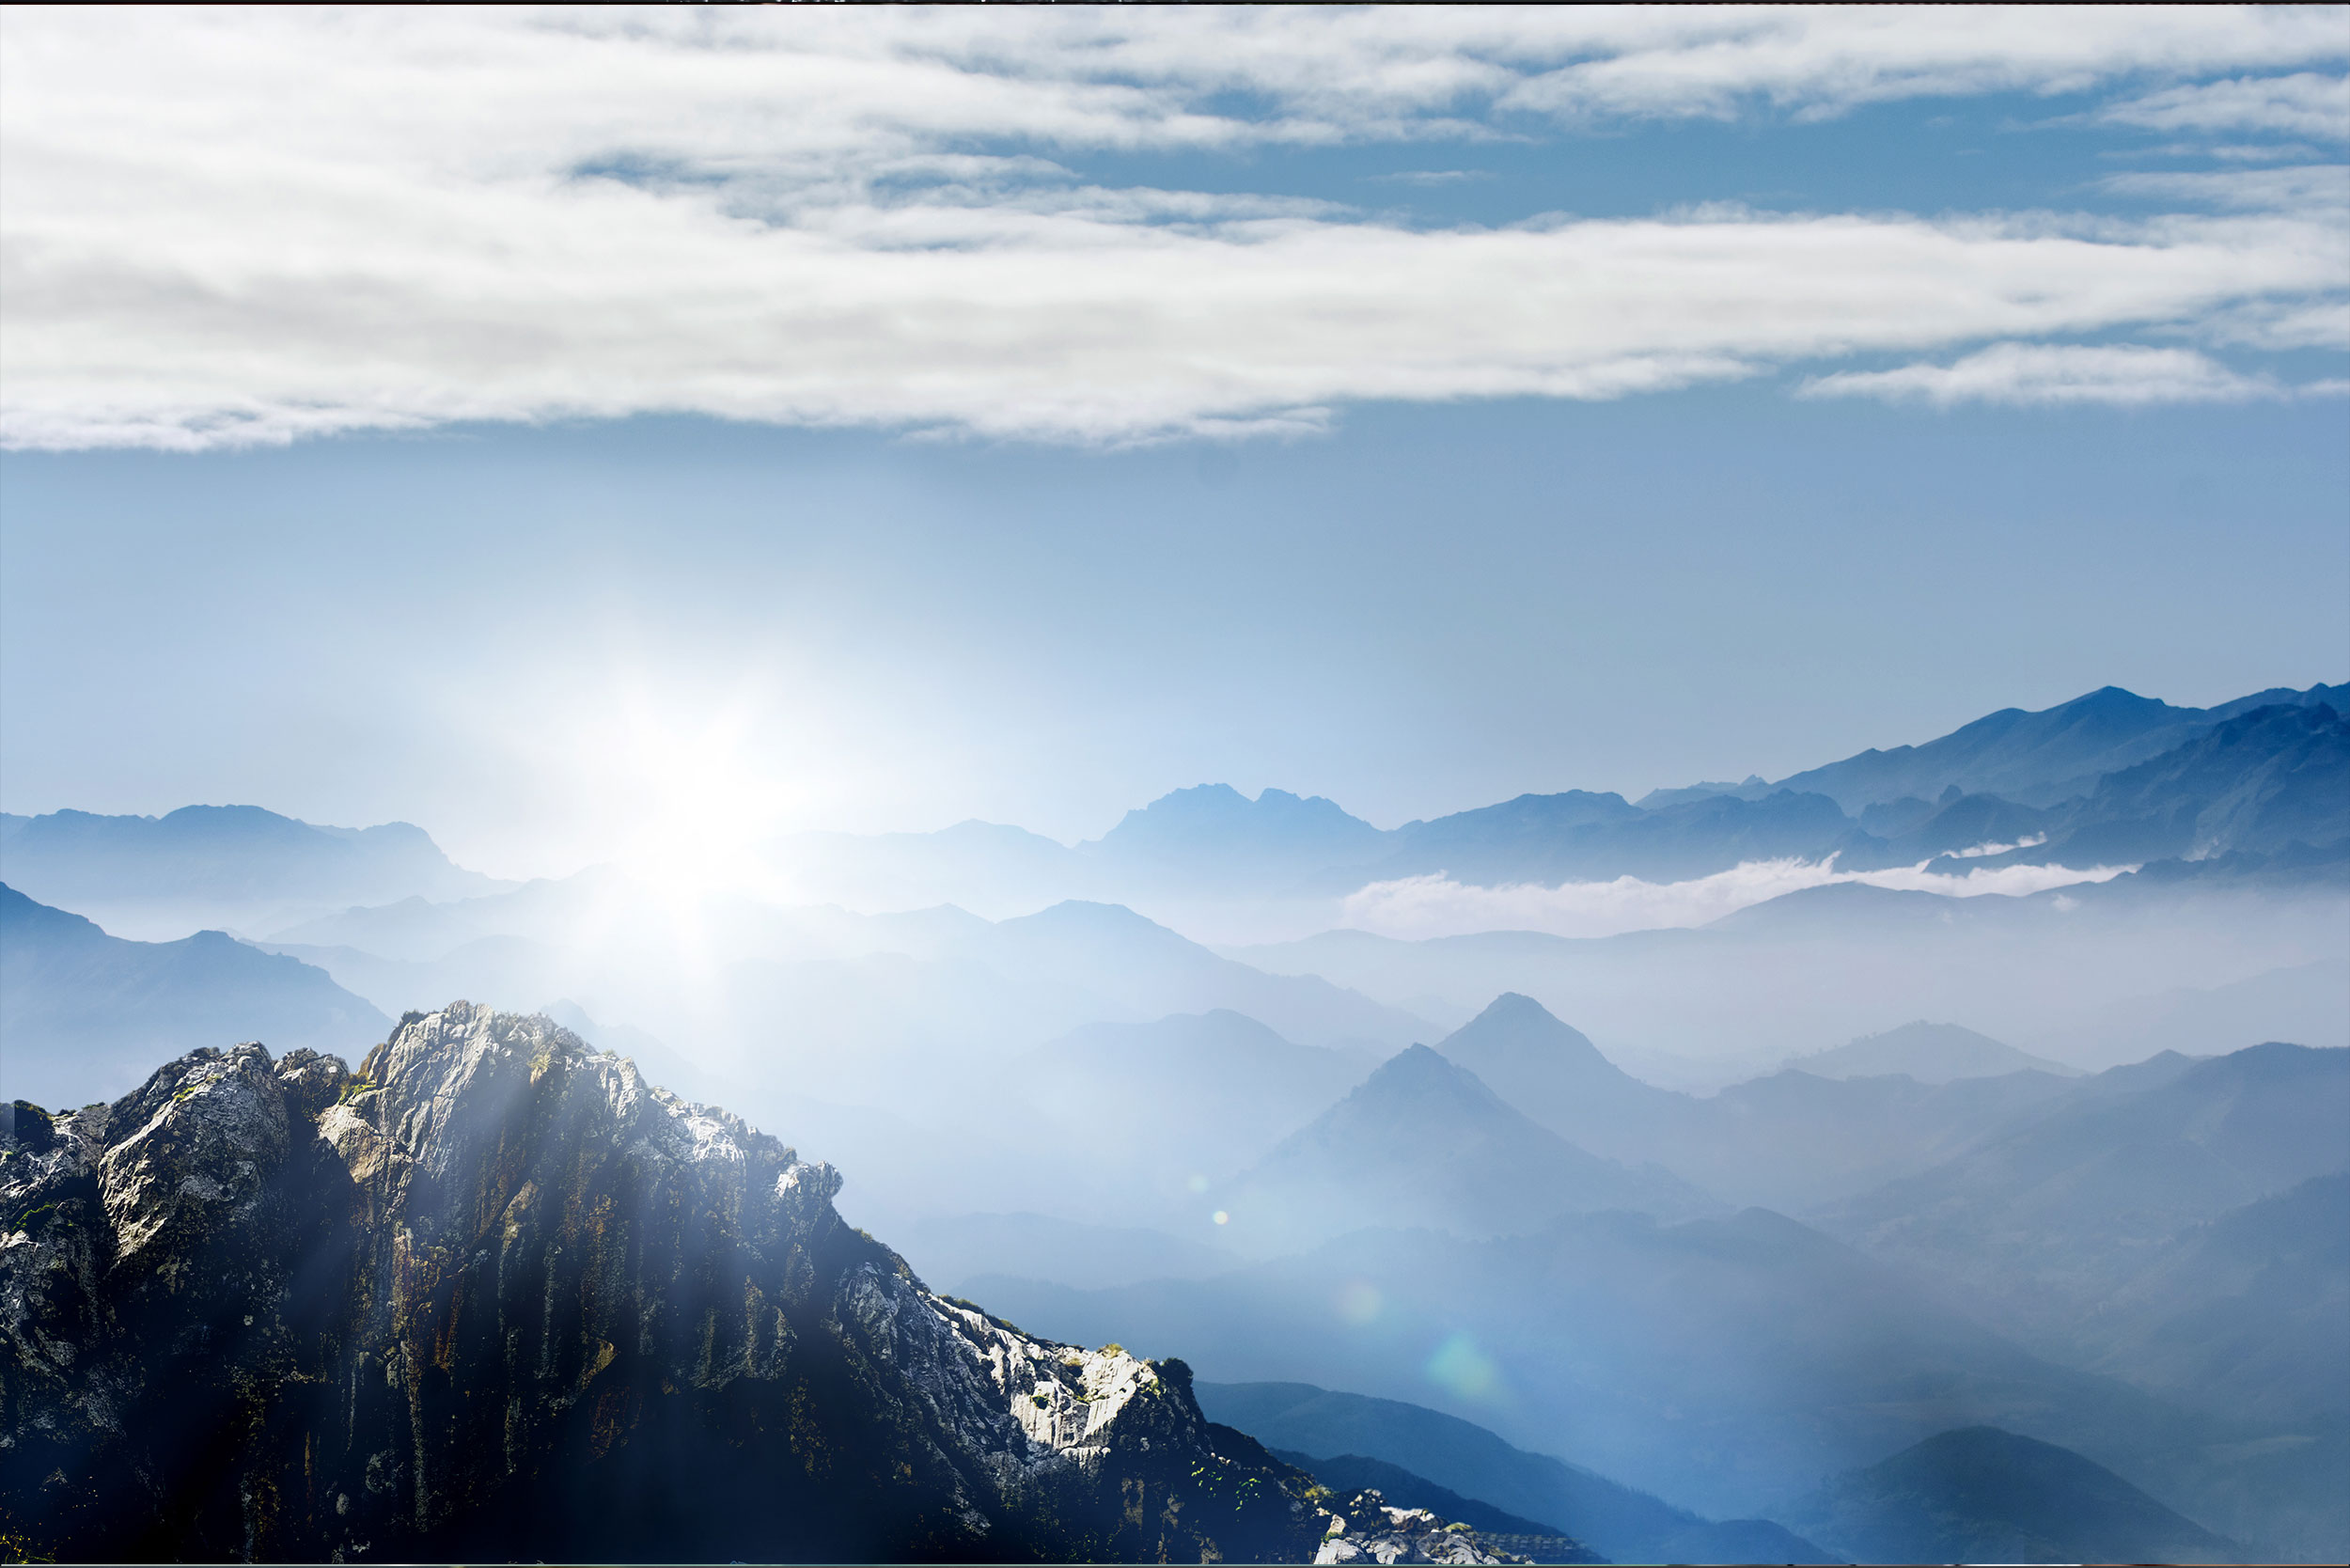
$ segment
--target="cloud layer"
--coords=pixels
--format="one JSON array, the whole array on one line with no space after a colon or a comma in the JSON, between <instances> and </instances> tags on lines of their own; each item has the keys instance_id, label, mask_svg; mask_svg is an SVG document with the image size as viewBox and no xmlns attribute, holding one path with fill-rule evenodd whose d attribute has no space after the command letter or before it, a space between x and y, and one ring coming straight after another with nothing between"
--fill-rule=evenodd
<instances>
[{"instance_id":1,"label":"cloud layer","mask_svg":"<svg viewBox=\"0 0 2350 1568\"><path fill-rule=\"evenodd\" d=\"M2135 867L2074 868L2027 865L1975 869L1959 875L1929 871L1925 865L1864 871L1839 871L1831 859L1819 863L1793 859L1747 862L1706 877L1659 885L1626 876L1606 882L1484 886L1461 884L1441 873L1373 884L1348 896L1342 924L1391 937L1415 939L1507 930L1537 931L1568 937L1601 937L1635 931L1699 926L1770 899L1813 887L1848 883L1954 897L2021 896L2064 886L2107 881Z\"/></svg>"},{"instance_id":2,"label":"cloud layer","mask_svg":"<svg viewBox=\"0 0 2350 1568\"><path fill-rule=\"evenodd\" d=\"M692 412L760 421L877 424L1085 441L1313 430L1349 400L1622 396L1841 359L2256 319L2266 349L2331 345L2346 280L2341 213L2300 200L2311 176L2270 178L2268 196L2140 220L1687 211L1646 218L1427 230L1304 199L1086 185L1054 161L1079 151L1487 138L1542 126L1768 112L1817 118L1891 98L1980 92L2073 93L2169 74L2239 74L2128 96L2110 114L2164 131L2326 124L2346 35L2338 9L2046 12L1506 11L1455 10L1080 12L259 11L18 14L0 41L2 439L15 447L206 447L456 421ZM1831 373L1813 389L1923 396L1988 376L2118 402L2252 396L2246 377L2186 351L2001 344L1950 367Z\"/></svg>"},{"instance_id":3,"label":"cloud layer","mask_svg":"<svg viewBox=\"0 0 2350 1568\"><path fill-rule=\"evenodd\" d=\"M1881 371L1837 372L1807 384L1802 392L1810 397L1868 396L1894 401L1916 400L1944 406L1966 402L2035 406L2089 403L2133 405L2243 400L2281 396L2283 390L2274 382L2236 373L2205 355L2189 350L2124 346L2040 345L2001 343L1947 365L1916 364Z\"/></svg>"}]
</instances>

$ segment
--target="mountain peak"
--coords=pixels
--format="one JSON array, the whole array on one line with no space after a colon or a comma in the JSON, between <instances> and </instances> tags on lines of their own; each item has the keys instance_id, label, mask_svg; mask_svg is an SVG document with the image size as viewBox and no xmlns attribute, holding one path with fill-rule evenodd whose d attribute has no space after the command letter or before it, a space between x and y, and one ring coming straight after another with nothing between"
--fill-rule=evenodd
<instances>
[{"instance_id":1,"label":"mountain peak","mask_svg":"<svg viewBox=\"0 0 2350 1568\"><path fill-rule=\"evenodd\" d=\"M1534 998L1518 993L1502 993L1472 1020L1444 1039L1436 1049L1444 1056L1488 1080L1512 1081L1532 1072L1551 1076L1565 1071L1582 1078L1629 1079L1583 1033L1563 1022Z\"/></svg>"},{"instance_id":2,"label":"mountain peak","mask_svg":"<svg viewBox=\"0 0 2350 1568\"><path fill-rule=\"evenodd\" d=\"M1447 1042L1473 1040L1508 1031L1514 1038L1556 1049L1598 1055L1596 1047L1579 1031L1560 1020L1534 997L1513 992L1502 993L1472 1020L1449 1037Z\"/></svg>"},{"instance_id":3,"label":"mountain peak","mask_svg":"<svg viewBox=\"0 0 2350 1568\"><path fill-rule=\"evenodd\" d=\"M1903 1074L1923 1084L1939 1084L2029 1070L2077 1077L2078 1070L2035 1056L1961 1026L1919 1020L1878 1034L1856 1038L1846 1044L1789 1060L1785 1066L1822 1077L1838 1078Z\"/></svg>"},{"instance_id":4,"label":"mountain peak","mask_svg":"<svg viewBox=\"0 0 2350 1568\"><path fill-rule=\"evenodd\" d=\"M1471 1021L1440 1042L1437 1049L1510 1105L1553 1133L1595 1151L1626 1160L1645 1160L1644 1149L1658 1124L1656 1119L1669 1114L1681 1097L1634 1078L1613 1063L1587 1037L1554 1015L1537 1000L1520 994L1505 992Z\"/></svg>"},{"instance_id":5,"label":"mountain peak","mask_svg":"<svg viewBox=\"0 0 2350 1568\"><path fill-rule=\"evenodd\" d=\"M2224 1561L2240 1555L2239 1549L2170 1509L2112 1471L2069 1450L1988 1425L1942 1432L1872 1466L1836 1479L1807 1501L1798 1523L1823 1544L1856 1555L1859 1560L2063 1560Z\"/></svg>"},{"instance_id":6,"label":"mountain peak","mask_svg":"<svg viewBox=\"0 0 2350 1568\"><path fill-rule=\"evenodd\" d=\"M1471 1072L1424 1044L1415 1044L1388 1059L1353 1092L1286 1140L1235 1184L1229 1200L1230 1236L1244 1247L1296 1246L1366 1226L1440 1229L1463 1235L1518 1233L1537 1228L1560 1214L1622 1207L1680 1216L1707 1207L1705 1197L1662 1172L1634 1172L1574 1145L1508 1104Z\"/></svg>"},{"instance_id":7,"label":"mountain peak","mask_svg":"<svg viewBox=\"0 0 2350 1568\"><path fill-rule=\"evenodd\" d=\"M1473 1074L1424 1044L1415 1043L1386 1060L1354 1090L1267 1157L1268 1167L1308 1149L1366 1148L1408 1141L1435 1147L1461 1149L1500 1132L1506 1137L1549 1137L1504 1102Z\"/></svg>"},{"instance_id":8,"label":"mountain peak","mask_svg":"<svg viewBox=\"0 0 2350 1568\"><path fill-rule=\"evenodd\" d=\"M1517 1114L1474 1074L1424 1043L1414 1043L1385 1061L1320 1120L1340 1129L1393 1131L1399 1118L1418 1122L1427 1135L1443 1137L1458 1123L1480 1121L1489 1118L1517 1119Z\"/></svg>"},{"instance_id":9,"label":"mountain peak","mask_svg":"<svg viewBox=\"0 0 2350 1568\"><path fill-rule=\"evenodd\" d=\"M1227 783L1209 783L1175 791L1124 815L1116 827L1088 848L1109 856L1194 869L1205 862L1247 862L1292 871L1364 858L1376 852L1386 836L1327 799L1267 788L1253 801Z\"/></svg>"},{"instance_id":10,"label":"mountain peak","mask_svg":"<svg viewBox=\"0 0 2350 1568\"><path fill-rule=\"evenodd\" d=\"M20 1554L136 1561L166 1540L196 1559L262 1555L290 1560L513 1558L520 1541L554 1559L1298 1560L1346 1528L1316 1506L1309 1481L1200 1415L1183 1364L1046 1341L923 1286L901 1258L838 1215L838 1177L720 1108L685 1104L548 1020L459 1003L406 1016L357 1074L315 1052L203 1048L167 1064L113 1106L8 1119L11 1201L45 1217L11 1242L11 1263L54 1283L8 1303L8 1338L72 1347L45 1380L11 1394L12 1461L0 1488ZM460 1390L494 1419L415 1421L415 1400L453 1409ZM246 1440L254 1405L269 1409L273 1441ZM474 1248L483 1213L494 1216L495 1255ZM95 1249L115 1263L103 1276L68 1262ZM411 1240L444 1274L411 1266ZM710 1300L750 1303L712 1316Z\"/></svg>"}]
</instances>

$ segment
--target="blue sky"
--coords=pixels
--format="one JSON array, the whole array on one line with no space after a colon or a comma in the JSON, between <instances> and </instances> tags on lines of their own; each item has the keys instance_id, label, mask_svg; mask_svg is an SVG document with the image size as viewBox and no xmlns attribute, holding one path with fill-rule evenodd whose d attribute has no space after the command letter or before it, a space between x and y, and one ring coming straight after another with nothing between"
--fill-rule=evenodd
<instances>
[{"instance_id":1,"label":"blue sky","mask_svg":"<svg viewBox=\"0 0 2350 1568\"><path fill-rule=\"evenodd\" d=\"M1383 824L1540 789L1647 787L1796 767L2114 682L2186 703L2350 675L2349 12L1543 14L1418 11L540 18L218 13L124 24L50 14L0 27L8 270L0 504L0 806L132 810L241 799L326 821L415 820L486 870L558 871L604 855L650 815L738 818L751 827L930 827L976 814L1075 839L1162 791L1208 778L1326 793Z\"/></svg>"}]
</instances>

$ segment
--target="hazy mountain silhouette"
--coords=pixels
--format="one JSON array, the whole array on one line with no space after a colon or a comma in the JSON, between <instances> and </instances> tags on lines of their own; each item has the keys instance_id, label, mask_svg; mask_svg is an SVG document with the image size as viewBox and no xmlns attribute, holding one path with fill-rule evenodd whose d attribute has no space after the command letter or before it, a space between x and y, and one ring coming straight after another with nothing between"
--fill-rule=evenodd
<instances>
[{"instance_id":1,"label":"hazy mountain silhouette","mask_svg":"<svg viewBox=\"0 0 2350 1568\"><path fill-rule=\"evenodd\" d=\"M1434 1047L1443 1057L1470 1072L1512 1105L1560 1136L1614 1157L1654 1156L1660 1143L1681 1121L1698 1113L1691 1098L1645 1084L1617 1068L1585 1037L1529 997L1507 992Z\"/></svg>"},{"instance_id":2,"label":"hazy mountain silhouette","mask_svg":"<svg viewBox=\"0 0 2350 1568\"><path fill-rule=\"evenodd\" d=\"M1898 1074L1930 1085L2031 1070L2064 1076L2079 1075L2077 1070L2029 1054L1957 1025L1930 1023L1920 1020L1880 1034L1861 1037L1842 1045L1793 1059L1788 1065L1819 1077L1841 1078Z\"/></svg>"},{"instance_id":3,"label":"hazy mountain silhouette","mask_svg":"<svg viewBox=\"0 0 2350 1568\"><path fill-rule=\"evenodd\" d=\"M2072 814L2075 824L2047 848L2078 864L2206 858L2231 851L2274 854L2295 844L2326 847L2350 839L2350 722L2329 705L2261 707L2201 731L2174 749L2100 779L2089 800Z\"/></svg>"},{"instance_id":4,"label":"hazy mountain silhouette","mask_svg":"<svg viewBox=\"0 0 2350 1568\"><path fill-rule=\"evenodd\" d=\"M1378 999L1469 1016L1503 991L1530 995L1568 1019L1616 1060L1652 1081L1706 1091L1791 1058L1921 1016L1952 1020L2034 1053L2087 1069L2114 1065L2166 1048L2207 1056L2266 1039L2340 1041L2350 1035L2350 990L2312 975L2239 1012L2222 996L2140 1043L2137 1010L2195 1000L2162 993L2238 984L2248 975L2342 961L2345 902L2341 886L2217 881L2158 883L2143 875L2022 897L1956 898L1849 883L1814 887L1748 907L1706 925L1582 939L1513 930L1413 940L1351 930L1226 950L1260 969L1320 975Z\"/></svg>"},{"instance_id":5,"label":"hazy mountain silhouette","mask_svg":"<svg viewBox=\"0 0 2350 1568\"><path fill-rule=\"evenodd\" d=\"M2186 1230L2313 1178L2350 1168L2350 1051L2270 1043L2197 1063L2165 1083L2134 1092L2097 1093L2091 1085L2046 1114L1926 1171L1825 1210L1825 1223L1881 1256L1898 1259L1961 1286L2020 1327L2058 1341L2078 1344L2092 1326L2084 1315Z\"/></svg>"},{"instance_id":6,"label":"hazy mountain silhouette","mask_svg":"<svg viewBox=\"0 0 2350 1568\"><path fill-rule=\"evenodd\" d=\"M1380 855L1386 835L1320 796L1301 797L1278 789L1266 789L1254 801L1220 782L1176 791L1127 814L1102 839L1081 846L1080 852L1105 865L1155 881L1216 882L1236 886L1285 885L1310 871L1370 861Z\"/></svg>"},{"instance_id":7,"label":"hazy mountain silhouette","mask_svg":"<svg viewBox=\"0 0 2350 1568\"><path fill-rule=\"evenodd\" d=\"M317 826L250 806L190 806L159 817L104 816L71 810L0 822L0 877L39 902L89 914L106 924L145 933L211 925L262 931L305 913L351 904L389 902L411 895L448 900L491 890L501 885L451 864L424 831L402 822L361 829Z\"/></svg>"},{"instance_id":8,"label":"hazy mountain silhouette","mask_svg":"<svg viewBox=\"0 0 2350 1568\"><path fill-rule=\"evenodd\" d=\"M1901 1270L1781 1215L1751 1209L1734 1216L1669 1225L1626 1212L1566 1216L1538 1232L1476 1242L1428 1231L1355 1232L1313 1250L1214 1277L1084 1293L1001 1277L971 1282L998 1311L1056 1337L1154 1347L1182 1342L1200 1375L1214 1381L1292 1380L1433 1404L1466 1419L1493 1419L1512 1442L1552 1452L1716 1516L1757 1515L1834 1474L1960 1423L1996 1423L2135 1467L2239 1430L2111 1378L2074 1370L2028 1352ZM1545 1513L1401 1454L1324 1442L1398 1462L1453 1488L1538 1518ZM1281 1446L1314 1447L1270 1432Z\"/></svg>"},{"instance_id":9,"label":"hazy mountain silhouette","mask_svg":"<svg viewBox=\"0 0 2350 1568\"><path fill-rule=\"evenodd\" d=\"M1177 1014L1144 1024L1090 1024L1016 1060L1005 1074L1024 1107L1054 1125L1058 1138L1089 1150L1105 1168L1148 1167L1162 1174L1170 1194L1196 1175L1224 1179L1260 1157L1363 1080L1380 1060L1373 1052L1296 1045L1259 1022L1228 1009L1198 1014ZM1140 1102L1152 1107L1147 1118L1114 1114L1110 1108Z\"/></svg>"},{"instance_id":10,"label":"hazy mountain silhouette","mask_svg":"<svg viewBox=\"0 0 2350 1568\"><path fill-rule=\"evenodd\" d=\"M1747 860L1821 859L1860 840L1855 823L1825 795L1781 791L1753 801L1720 794L1645 811L1614 795L1571 792L1561 795L1519 797L1513 801L1398 828L1394 850L1354 880L1387 879L1444 872L1457 882L1482 885L1610 880L1624 875L1663 883L1705 875Z\"/></svg>"},{"instance_id":11,"label":"hazy mountain silhouette","mask_svg":"<svg viewBox=\"0 0 2350 1568\"><path fill-rule=\"evenodd\" d=\"M2244 1560L2247 1552L2165 1506L2108 1469L2061 1447L1983 1425L1939 1434L1876 1465L1838 1477L1794 1507L1791 1518L1820 1542L1865 1562L2036 1561L2221 1562Z\"/></svg>"},{"instance_id":12,"label":"hazy mountain silhouette","mask_svg":"<svg viewBox=\"0 0 2350 1568\"><path fill-rule=\"evenodd\" d=\"M2100 1304L2092 1325L2097 1353L2092 1366L2237 1417L2305 1432L2335 1430L2338 1441L2350 1411L2350 1171L2311 1178L2185 1231ZM2344 1499L2345 1525L2350 1527L2350 1499Z\"/></svg>"},{"instance_id":13,"label":"hazy mountain silhouette","mask_svg":"<svg viewBox=\"0 0 2350 1568\"><path fill-rule=\"evenodd\" d=\"M79 1105L127 1090L151 1070L155 1059L202 1043L266 1038L290 1048L361 1050L389 1030L389 1020L364 1000L343 990L324 972L290 958L261 952L212 930L173 942L149 943L116 938L82 917L42 904L0 884L0 1098L22 1098L45 1105Z\"/></svg>"},{"instance_id":14,"label":"hazy mountain silhouette","mask_svg":"<svg viewBox=\"0 0 2350 1568\"><path fill-rule=\"evenodd\" d=\"M2089 1048L2109 1057L2130 1050L2165 1051L2200 1058L2260 1040L2288 1040L2315 1046L2350 1046L2350 957L2291 965L2214 987L2179 986L2116 1003L2085 1021L2079 1031Z\"/></svg>"},{"instance_id":15,"label":"hazy mountain silhouette","mask_svg":"<svg viewBox=\"0 0 2350 1568\"><path fill-rule=\"evenodd\" d=\"M1377 1042L1402 1043L1425 1027L1422 1021L1315 977L1276 976L1226 958L1123 906L1069 901L1038 913L973 931L957 951L1010 976L1040 976L1078 983L1119 1000L1118 1014L1147 1017L1228 1009L1261 1022L1286 1039L1310 1044Z\"/></svg>"},{"instance_id":16,"label":"hazy mountain silhouette","mask_svg":"<svg viewBox=\"0 0 2350 1568\"><path fill-rule=\"evenodd\" d=\"M1064 897L1097 897L1107 891L1089 857L1064 844L1019 827L973 820L933 832L859 835L837 832L809 832L788 836L776 846L791 880L808 900L847 903L865 908L906 908L941 902L993 909L1000 905L1029 908Z\"/></svg>"},{"instance_id":17,"label":"hazy mountain silhouette","mask_svg":"<svg viewBox=\"0 0 2350 1568\"><path fill-rule=\"evenodd\" d=\"M1272 975L1221 955L1125 907L1073 901L996 923L950 907L873 917L832 907L780 907L744 899L710 899L695 910L690 944L666 908L617 873L596 872L449 904L415 903L342 913L287 933L280 944L391 1010L451 993L517 1009L566 996L601 1020L696 1017L697 1063L742 1085L745 1109L766 1115L769 1090L890 1103L967 1095L971 1075L995 1073L1019 1056L1082 1026L1230 1010L1301 1045L1383 1053L1433 1031L1422 1019L1312 976Z\"/></svg>"},{"instance_id":18,"label":"hazy mountain silhouette","mask_svg":"<svg viewBox=\"0 0 2350 1568\"><path fill-rule=\"evenodd\" d=\"M2180 708L2110 685L2044 711L2003 709L1925 744L1871 750L1784 778L1777 787L1822 792L1852 810L1871 803L1911 797L1934 800L1954 785L1968 793L1994 793L2029 804L2054 804L2101 774L2136 763L2173 746L2208 721L2200 710Z\"/></svg>"},{"instance_id":19,"label":"hazy mountain silhouette","mask_svg":"<svg viewBox=\"0 0 2350 1568\"><path fill-rule=\"evenodd\" d=\"M1848 810L1907 797L1933 801L1954 785L1964 792L1996 794L2025 805L2051 806L2092 790L2101 775L2138 765L2186 742L2201 731L2263 706L2338 701L2345 688L2317 685L2305 692L2283 690L2257 694L2208 710L2180 708L2109 686L2044 711L2000 710L1924 745L1871 750L1783 778L1769 788L1816 792L1831 796Z\"/></svg>"},{"instance_id":20,"label":"hazy mountain silhouette","mask_svg":"<svg viewBox=\"0 0 2350 1568\"><path fill-rule=\"evenodd\" d=\"M1734 1085L1707 1099L1656 1088L1631 1077L1601 1055L1589 1040L1528 997L1508 993L1436 1047L1444 1056L1472 1070L1509 1103L1559 1136L1621 1161L1653 1161L1720 1198L1793 1209L1867 1189L1897 1174L1922 1170L2067 1091L2063 1080L2042 1074L2010 1074L1992 1083L1923 1083L1902 1077L1840 1079L1792 1069Z\"/></svg>"},{"instance_id":21,"label":"hazy mountain silhouette","mask_svg":"<svg viewBox=\"0 0 2350 1568\"><path fill-rule=\"evenodd\" d=\"M1929 1085L1900 1074L1831 1079L1791 1068L1727 1087L1712 1097L1696 1101L1658 1151L1659 1160L1712 1189L1746 1201L1801 1212L1935 1166L2073 1095L2081 1079L2029 1070Z\"/></svg>"},{"instance_id":22,"label":"hazy mountain silhouette","mask_svg":"<svg viewBox=\"0 0 2350 1568\"><path fill-rule=\"evenodd\" d=\"M1985 850L2000 846L2015 860L2037 860L2036 850L2065 821L2060 810L2025 806L1989 793L1964 793L1953 785L1934 804L1911 800L1865 808L1860 814L1860 832L1854 836L1838 864L1858 870L1941 862L1935 869L1945 873L1961 872L1984 857Z\"/></svg>"},{"instance_id":23,"label":"hazy mountain silhouette","mask_svg":"<svg viewBox=\"0 0 2350 1568\"><path fill-rule=\"evenodd\" d=\"M1433 1226L1460 1235L1487 1236L1528 1231L1562 1214L1628 1208L1675 1217L1718 1209L1716 1202L1660 1168L1632 1169L1577 1148L1503 1103L1474 1074L1417 1044L1386 1062L1355 1090L1215 1195L1216 1205L1229 1213L1232 1245L1258 1251L1306 1245L1363 1226Z\"/></svg>"},{"instance_id":24,"label":"hazy mountain silhouette","mask_svg":"<svg viewBox=\"0 0 2350 1568\"><path fill-rule=\"evenodd\" d=\"M1445 871L1460 881L1488 885L1636 877L1664 881L1711 874L1745 860L1841 855L1845 866L1910 865L1989 844L2016 844L2044 832L2081 831L2111 814L2105 806L2071 823L2049 810L2086 802L2107 774L2136 767L2264 708L2344 707L2350 687L2317 684L2302 692L2280 687L2207 709L2181 708L2109 686L2040 713L2001 709L1927 744L1864 752L1783 778L1652 791L1636 805L1614 793L1577 790L1529 794L1381 831L1324 798L1268 789L1252 800L1224 783L1177 790L1128 813L1104 839L1072 848L1010 826L971 822L930 835L800 835L787 843L797 876L820 897L912 903L951 900L992 906L1070 897L1116 902L1144 890L1180 888L1205 895L1340 894L1369 881Z\"/></svg>"},{"instance_id":25,"label":"hazy mountain silhouette","mask_svg":"<svg viewBox=\"0 0 2350 1568\"><path fill-rule=\"evenodd\" d=\"M1642 809L1653 809L1717 795L1731 795L1752 799L1771 792L1770 785L1759 775L1749 774L1742 782L1703 781L1688 786L1653 789L1634 804Z\"/></svg>"},{"instance_id":26,"label":"hazy mountain silhouette","mask_svg":"<svg viewBox=\"0 0 2350 1568\"><path fill-rule=\"evenodd\" d=\"M1032 1213L953 1215L915 1221L900 1228L903 1253L927 1281L940 1289L962 1292L970 1279L990 1275L1020 1275L1085 1289L1098 1289L1172 1278L1200 1278L1237 1267L1241 1260L1230 1251L1149 1228L1091 1225Z\"/></svg>"},{"instance_id":27,"label":"hazy mountain silhouette","mask_svg":"<svg viewBox=\"0 0 2350 1568\"><path fill-rule=\"evenodd\" d=\"M1427 1478L1452 1493L1551 1523L1613 1560L1720 1563L1826 1561L1830 1556L1777 1525L1762 1520L1710 1521L1653 1496L1545 1454L1519 1450L1481 1426L1420 1405L1292 1383L1199 1384L1195 1385L1202 1408L1215 1419L1256 1435L1277 1450L1334 1449Z\"/></svg>"}]
</instances>

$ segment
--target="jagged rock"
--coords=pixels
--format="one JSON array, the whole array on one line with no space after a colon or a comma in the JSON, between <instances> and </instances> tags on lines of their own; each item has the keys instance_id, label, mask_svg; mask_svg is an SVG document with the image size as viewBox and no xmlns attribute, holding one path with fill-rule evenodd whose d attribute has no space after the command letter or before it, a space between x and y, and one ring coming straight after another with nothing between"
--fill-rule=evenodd
<instances>
[{"instance_id":1,"label":"jagged rock","mask_svg":"<svg viewBox=\"0 0 2350 1568\"><path fill-rule=\"evenodd\" d=\"M1364 1489L1341 1500L1333 1499L1325 1520L1327 1533L1312 1560L1317 1564L1379 1563L1482 1565L1514 1562L1521 1560L1492 1549L1468 1526L1448 1522L1428 1509L1391 1507L1377 1489Z\"/></svg>"},{"instance_id":2,"label":"jagged rock","mask_svg":"<svg viewBox=\"0 0 2350 1568\"><path fill-rule=\"evenodd\" d=\"M12 1106L0 1155L0 1542L10 1556L345 1560L434 1558L1307 1560L1350 1546L1386 1561L1489 1562L1472 1537L1389 1511L1375 1535L1333 1529L1321 1488L1240 1434L1203 1419L1183 1364L1053 1343L922 1287L897 1254L840 1220L831 1204L841 1179L719 1109L686 1104L551 1023L460 1004L406 1018L357 1071L304 1050L274 1061L258 1043L189 1054L117 1104L54 1117Z\"/></svg>"}]
</instances>

